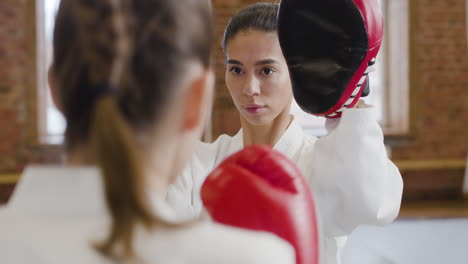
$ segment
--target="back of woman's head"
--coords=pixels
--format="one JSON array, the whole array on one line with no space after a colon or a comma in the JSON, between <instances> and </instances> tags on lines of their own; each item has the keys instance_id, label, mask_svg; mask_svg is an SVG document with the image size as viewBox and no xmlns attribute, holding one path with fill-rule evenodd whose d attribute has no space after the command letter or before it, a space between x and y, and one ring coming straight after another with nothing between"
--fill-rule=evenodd
<instances>
[{"instance_id":1,"label":"back of woman's head","mask_svg":"<svg viewBox=\"0 0 468 264\"><path fill-rule=\"evenodd\" d=\"M54 34L54 56L52 72L54 76L59 100L67 122L66 143L69 151L83 144L92 145L96 161L103 175L107 202L112 221L109 237L97 246L100 252L111 257L129 257L133 256L132 237L136 223L149 227L157 222L148 209L143 188L143 173L136 138L138 132L156 123L161 116L166 103L178 88L177 81L192 61L198 62L206 68L209 67L212 39L212 24L208 1L186 0L62 0L57 15ZM122 248L121 253L116 252L116 248Z\"/></svg>"},{"instance_id":2,"label":"back of woman's head","mask_svg":"<svg viewBox=\"0 0 468 264\"><path fill-rule=\"evenodd\" d=\"M275 3L258 3L246 7L242 9L233 16L229 21L225 29L223 38L222 45L224 52L226 52L227 45L230 40L235 37L238 33L249 30L256 30L266 32L276 32L277 28L277 16L279 5Z\"/></svg>"}]
</instances>

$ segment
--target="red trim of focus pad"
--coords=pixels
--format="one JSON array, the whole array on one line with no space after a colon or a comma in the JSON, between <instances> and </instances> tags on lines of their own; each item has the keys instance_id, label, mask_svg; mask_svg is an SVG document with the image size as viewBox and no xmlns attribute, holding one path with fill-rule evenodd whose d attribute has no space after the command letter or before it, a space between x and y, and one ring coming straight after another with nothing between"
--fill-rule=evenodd
<instances>
[{"instance_id":1,"label":"red trim of focus pad","mask_svg":"<svg viewBox=\"0 0 468 264\"><path fill-rule=\"evenodd\" d=\"M364 19L364 20L368 34L368 41L369 49L379 46L380 47L383 36L384 24L382 13L377 0L353 0L353 1L360 11Z\"/></svg>"},{"instance_id":2,"label":"red trim of focus pad","mask_svg":"<svg viewBox=\"0 0 468 264\"><path fill-rule=\"evenodd\" d=\"M323 113L317 114L319 116L326 116L334 113L342 107L351 96L359 81L368 67L369 62L376 57L380 49L383 36L383 17L379 6L377 0L353 0L354 3L360 11L363 18L367 33L368 33L368 45L369 49L366 56L348 85L340 99L331 109ZM364 85L364 83L354 101L354 105L361 96ZM331 117L336 119L337 116Z\"/></svg>"}]
</instances>

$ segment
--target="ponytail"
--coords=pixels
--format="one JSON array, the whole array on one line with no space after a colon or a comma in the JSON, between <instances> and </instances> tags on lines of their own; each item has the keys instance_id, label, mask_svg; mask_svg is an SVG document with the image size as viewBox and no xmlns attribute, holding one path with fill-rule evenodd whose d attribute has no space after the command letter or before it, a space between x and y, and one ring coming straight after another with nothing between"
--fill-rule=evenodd
<instances>
[{"instance_id":1,"label":"ponytail","mask_svg":"<svg viewBox=\"0 0 468 264\"><path fill-rule=\"evenodd\" d=\"M105 95L96 100L91 127L91 139L95 150L96 160L101 170L105 188L105 193L108 209L112 219L109 236L96 246L97 250L104 255L113 258L131 258L135 257L132 240L136 224L140 223L150 228L154 223L153 217L147 208L147 200L145 196L143 170L141 163L140 153L137 148L135 137L119 110L115 101L110 95ZM122 253L117 253L115 249L117 244L121 244Z\"/></svg>"}]
</instances>

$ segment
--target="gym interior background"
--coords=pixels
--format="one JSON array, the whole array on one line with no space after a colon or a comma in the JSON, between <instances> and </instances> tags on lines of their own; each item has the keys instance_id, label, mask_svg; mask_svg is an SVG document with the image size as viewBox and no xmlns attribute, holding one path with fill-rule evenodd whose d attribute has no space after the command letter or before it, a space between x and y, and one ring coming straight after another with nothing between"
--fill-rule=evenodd
<instances>
[{"instance_id":1,"label":"gym interior background","mask_svg":"<svg viewBox=\"0 0 468 264\"><path fill-rule=\"evenodd\" d=\"M457 221L468 217L468 175L467 171L468 135L468 0L388 0L381 1L386 9L386 42L387 62L389 66L385 69L387 90L383 94L386 114L397 113L390 118L400 127L396 129L386 129L386 142L392 159L400 169L405 183L403 203L399 223L421 219L446 219ZM50 164L61 163L64 148L60 144L60 135L50 135L50 126L47 122L50 101L47 97L46 78L45 74L50 52L46 43L50 35L47 17L51 15L46 5L48 0L1 0L0 5L0 204L6 203L25 165L29 163ZM215 100L210 121L205 132L205 140L212 140L224 133L234 135L240 127L239 119L224 82L224 62L220 43L224 28L229 18L240 8L259 1L251 0L213 0L217 37L214 61L217 79ZM368 239L382 231L366 230L359 233L360 239ZM458 239L468 245L468 224L461 224L467 230ZM468 258L465 253L463 261L459 259L444 263L468 263ZM426 262L395 262L380 262L382 263L430 263ZM368 263L381 263L371 257ZM451 221L449 227L460 225ZM406 230L394 225L395 230ZM387 260L392 260L392 256L386 256Z\"/></svg>"}]
</instances>

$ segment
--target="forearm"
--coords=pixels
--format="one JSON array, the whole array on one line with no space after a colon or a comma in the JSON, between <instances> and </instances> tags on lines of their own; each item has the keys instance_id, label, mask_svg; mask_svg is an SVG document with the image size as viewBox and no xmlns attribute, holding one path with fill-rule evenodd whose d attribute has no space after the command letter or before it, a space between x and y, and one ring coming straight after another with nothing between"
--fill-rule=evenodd
<instances>
[{"instance_id":1,"label":"forearm","mask_svg":"<svg viewBox=\"0 0 468 264\"><path fill-rule=\"evenodd\" d=\"M401 200L402 184L401 175L393 163L388 159L384 144L382 131L372 114L372 109L348 109L333 129L324 137L317 141L314 153L314 170L313 174L320 185L319 191L326 198L322 207L328 224L336 235L347 235L359 224L384 224L392 221L398 213Z\"/></svg>"}]
</instances>

